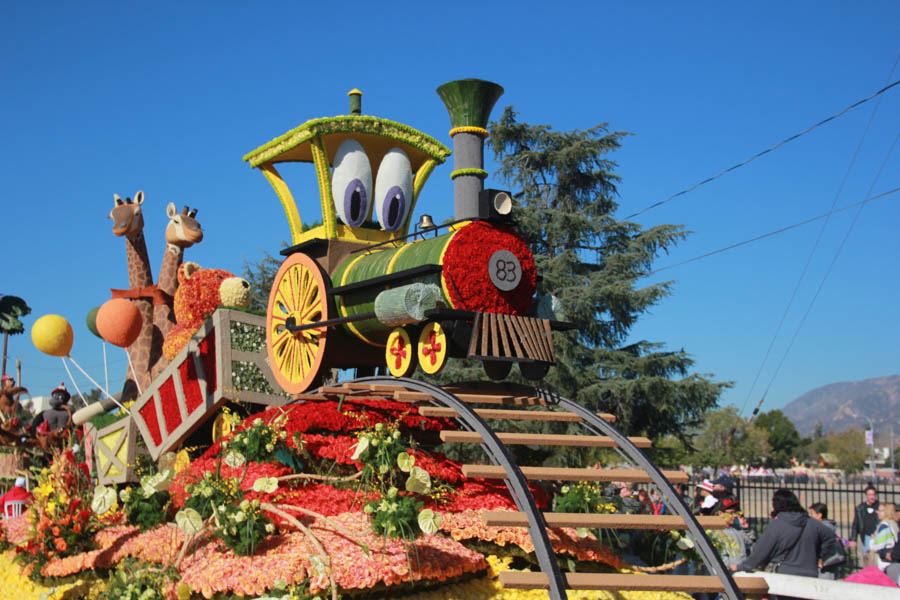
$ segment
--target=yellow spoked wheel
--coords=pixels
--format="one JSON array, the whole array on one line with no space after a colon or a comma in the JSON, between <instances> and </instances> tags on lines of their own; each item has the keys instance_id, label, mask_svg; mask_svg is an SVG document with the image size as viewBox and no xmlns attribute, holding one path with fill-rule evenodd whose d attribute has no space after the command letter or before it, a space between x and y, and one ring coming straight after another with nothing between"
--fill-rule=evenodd
<instances>
[{"instance_id":1,"label":"yellow spoked wheel","mask_svg":"<svg viewBox=\"0 0 900 600\"><path fill-rule=\"evenodd\" d=\"M412 374L417 365L417 353L415 347L412 343L409 334L405 329L398 327L391 331L388 337L385 352L386 363L390 374L396 377L407 377Z\"/></svg>"},{"instance_id":2,"label":"yellow spoked wheel","mask_svg":"<svg viewBox=\"0 0 900 600\"><path fill-rule=\"evenodd\" d=\"M436 374L445 366L448 356L448 347L446 334L442 326L437 322L430 322L424 328L419 335L417 347L417 357L419 362L419 366L428 374Z\"/></svg>"},{"instance_id":3,"label":"yellow spoked wheel","mask_svg":"<svg viewBox=\"0 0 900 600\"><path fill-rule=\"evenodd\" d=\"M289 322L297 326L309 325L329 319L328 299L327 294L330 282L317 263L305 253L294 253L287 258L276 273L268 304L266 323L267 351L273 373L282 388L289 393L302 393L310 387L321 369L327 339L326 327L315 327L292 332L286 326Z\"/></svg>"}]
</instances>

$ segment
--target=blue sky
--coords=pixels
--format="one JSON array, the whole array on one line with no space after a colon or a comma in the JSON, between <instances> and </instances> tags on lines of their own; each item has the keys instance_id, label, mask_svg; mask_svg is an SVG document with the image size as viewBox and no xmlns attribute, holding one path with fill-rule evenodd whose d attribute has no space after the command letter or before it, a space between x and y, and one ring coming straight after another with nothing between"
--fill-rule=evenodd
<instances>
[{"instance_id":1,"label":"blue sky","mask_svg":"<svg viewBox=\"0 0 900 600\"><path fill-rule=\"evenodd\" d=\"M619 217L625 217L749 157L895 81L900 7L896 2L632 3L355 3L340 3L257 2L5 3L0 20L0 160L1 292L24 297L33 309L26 326L48 312L64 315L76 329L72 356L98 380L103 378L102 346L83 325L87 311L109 299L109 287L127 287L124 241L110 232L113 196L145 191L145 233L155 275L160 267L167 202L196 207L207 238L186 252L186 259L239 273L264 250L275 254L289 234L282 207L263 177L240 160L243 154L311 118L347 113L347 90L363 90L363 112L407 123L448 144L449 117L433 89L449 80L472 76L497 82L506 89L493 114L512 103L525 122L549 124L561 131L604 123L631 134L614 156L621 176ZM721 399L749 411L771 382L764 410L778 408L816 386L899 373L896 361L900 193L864 207L776 378L772 376L857 211L832 216L756 386L752 385L823 222L819 222L714 257L661 272L647 281L674 280L674 294L657 306L633 329L633 336L692 353L697 371L735 384ZM900 128L900 86L884 94L849 176L840 188L877 102L873 101L740 169L635 219L644 226L677 222L695 233L656 264L660 268L824 213L833 205L844 206L900 185L900 149L896 149L871 187ZM10 356L23 361L24 382L34 394L47 394L66 375L59 360L38 353L27 335L10 338ZM416 210L443 219L453 213L449 162L434 172ZM305 220L318 219L319 207L310 167L284 169ZM119 389L126 368L123 351L108 347L112 389Z\"/></svg>"}]
</instances>

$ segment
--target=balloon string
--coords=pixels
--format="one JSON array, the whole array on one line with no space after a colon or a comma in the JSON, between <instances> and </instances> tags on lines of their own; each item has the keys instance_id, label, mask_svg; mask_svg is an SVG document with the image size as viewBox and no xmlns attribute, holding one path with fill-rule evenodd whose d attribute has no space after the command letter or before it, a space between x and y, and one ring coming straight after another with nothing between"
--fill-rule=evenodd
<instances>
[{"instance_id":1,"label":"balloon string","mask_svg":"<svg viewBox=\"0 0 900 600\"><path fill-rule=\"evenodd\" d=\"M139 396L143 394L135 371L135 368L131 359L130 353L126 349L126 354L131 371L134 382L137 388L138 388Z\"/></svg>"},{"instance_id":2,"label":"balloon string","mask_svg":"<svg viewBox=\"0 0 900 600\"><path fill-rule=\"evenodd\" d=\"M99 389L111 400L118 406L128 414L131 412L126 408L116 399L112 396L103 388L88 375L74 359L69 356L68 358L95 387Z\"/></svg>"},{"instance_id":3,"label":"balloon string","mask_svg":"<svg viewBox=\"0 0 900 600\"><path fill-rule=\"evenodd\" d=\"M65 361L65 357L61 357L62 362L72 384L81 400L83 405L87 407L87 403L74 378L69 368Z\"/></svg>"},{"instance_id":4,"label":"balloon string","mask_svg":"<svg viewBox=\"0 0 900 600\"><path fill-rule=\"evenodd\" d=\"M109 389L108 369L107 358L106 346L105 341L102 341L104 367L105 385L106 389Z\"/></svg>"}]
</instances>

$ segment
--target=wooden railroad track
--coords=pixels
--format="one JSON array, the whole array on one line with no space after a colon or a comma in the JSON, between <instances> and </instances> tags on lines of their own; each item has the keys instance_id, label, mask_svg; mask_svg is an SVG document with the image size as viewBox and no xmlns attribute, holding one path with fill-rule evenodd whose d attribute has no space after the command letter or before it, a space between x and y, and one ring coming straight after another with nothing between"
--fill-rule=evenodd
<instances>
[{"instance_id":1,"label":"wooden railroad track","mask_svg":"<svg viewBox=\"0 0 900 600\"><path fill-rule=\"evenodd\" d=\"M616 420L612 414L593 414L574 402L545 391L515 384L488 382L463 383L440 387L414 380L379 376L362 378L297 396L296 400L313 400L336 395L378 397L418 405L420 415L431 417L456 418L462 429L440 431L440 439L446 443L481 444L494 464L464 464L461 469L466 476L505 480L520 511L485 511L483 519L486 526L529 527L540 572L505 571L499 575L503 587L523 589L546 589L553 600L566 599L566 590L633 590L720 593L731 600L767 594L765 579L753 577L732 577L703 530L725 528L723 520L717 517L694 517L670 484L688 482L688 476L680 471L659 471L640 450L651 447L651 441L643 437L624 437L612 424ZM546 531L546 527L664 530L687 530L695 541L697 549L710 575L668 575L637 573L606 574L598 573L561 572L558 560ZM594 514L543 512L538 510L527 486L528 480L653 483L675 514L667 515ZM617 448L633 465L627 468L562 468L516 465L506 445L528 445ZM537 434L494 430L488 422L502 426L505 421L555 422L581 424L584 435Z\"/></svg>"}]
</instances>

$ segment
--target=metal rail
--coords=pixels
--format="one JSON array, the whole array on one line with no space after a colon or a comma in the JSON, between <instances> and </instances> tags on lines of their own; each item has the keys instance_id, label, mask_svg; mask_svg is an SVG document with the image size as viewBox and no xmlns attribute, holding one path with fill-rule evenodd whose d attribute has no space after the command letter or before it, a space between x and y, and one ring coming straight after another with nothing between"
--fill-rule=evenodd
<instances>
[{"instance_id":1,"label":"metal rail","mask_svg":"<svg viewBox=\"0 0 900 600\"><path fill-rule=\"evenodd\" d=\"M617 442L617 446L626 454L629 459L646 471L665 498L670 508L684 520L704 563L711 574L718 576L724 588L723 594L730 600L742 600L744 597L721 558L702 528L669 482L655 465L624 435L613 426L579 404L547 390L535 388L536 395L582 417L584 426L596 434L609 436Z\"/></svg>"},{"instance_id":2,"label":"metal rail","mask_svg":"<svg viewBox=\"0 0 900 600\"><path fill-rule=\"evenodd\" d=\"M479 433L484 441L483 446L494 463L503 467L507 474L507 480L511 488L513 499L520 511L527 515L531 537L539 566L549 579L549 595L552 600L566 600L567 583L559 567L558 561L547 532L547 524L542 513L537 507L528 487L527 481L507 449L488 425L472 409L453 394L435 385L407 378L399 378L388 376L372 376L354 379L355 383L385 384L402 386L429 395L438 403L455 410L459 419L471 430Z\"/></svg>"}]
</instances>

